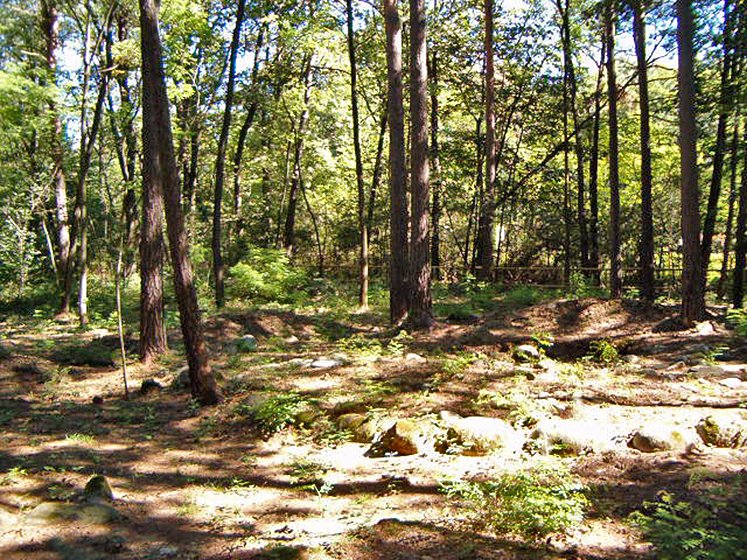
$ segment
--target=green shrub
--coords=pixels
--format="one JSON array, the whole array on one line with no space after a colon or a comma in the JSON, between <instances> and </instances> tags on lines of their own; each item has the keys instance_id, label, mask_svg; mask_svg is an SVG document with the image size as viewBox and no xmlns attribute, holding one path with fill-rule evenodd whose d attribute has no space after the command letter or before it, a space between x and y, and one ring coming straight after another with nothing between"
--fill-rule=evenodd
<instances>
[{"instance_id":1,"label":"green shrub","mask_svg":"<svg viewBox=\"0 0 747 560\"><path fill-rule=\"evenodd\" d=\"M254 302L281 301L292 301L297 292L303 288L307 280L305 274L291 267L287 256L284 251L273 249L252 247L244 260L230 269L229 291L232 297L252 300Z\"/></svg>"},{"instance_id":2,"label":"green shrub","mask_svg":"<svg viewBox=\"0 0 747 560\"><path fill-rule=\"evenodd\" d=\"M281 394L275 395L258 403L244 404L239 404L233 412L241 415L248 416L262 433L267 436L274 434L288 427L302 423L301 414L312 409L312 402L295 392L289 392Z\"/></svg>"},{"instance_id":3,"label":"green shrub","mask_svg":"<svg viewBox=\"0 0 747 560\"><path fill-rule=\"evenodd\" d=\"M505 293L502 300L507 304L513 307L522 307L534 305L547 298L549 294L536 287L528 286L518 286Z\"/></svg>"},{"instance_id":4,"label":"green shrub","mask_svg":"<svg viewBox=\"0 0 747 560\"><path fill-rule=\"evenodd\" d=\"M566 469L560 468L538 467L527 471L503 474L498 479L481 482L470 482L460 481L448 483L442 486L442 490L450 497L464 500L469 508L492 530L498 534L514 536L532 540L541 540L552 533L565 532L582 522L588 501L584 493L586 488L574 479Z\"/></svg>"},{"instance_id":5,"label":"green shrub","mask_svg":"<svg viewBox=\"0 0 747 560\"><path fill-rule=\"evenodd\" d=\"M590 343L590 357L598 362L606 364L611 364L619 361L619 353L616 347L612 343L607 340L601 339L603 340L595 340Z\"/></svg>"},{"instance_id":6,"label":"green shrub","mask_svg":"<svg viewBox=\"0 0 747 560\"><path fill-rule=\"evenodd\" d=\"M732 309L727 312L727 321L734 329L737 334L741 336L747 336L747 309Z\"/></svg>"},{"instance_id":7,"label":"green shrub","mask_svg":"<svg viewBox=\"0 0 747 560\"><path fill-rule=\"evenodd\" d=\"M668 492L660 492L658 502L644 502L644 511L633 512L630 517L631 521L641 529L646 537L654 546L657 558L661 560L747 560L747 504L742 500L717 501L711 498L692 502L678 501Z\"/></svg>"}]
</instances>

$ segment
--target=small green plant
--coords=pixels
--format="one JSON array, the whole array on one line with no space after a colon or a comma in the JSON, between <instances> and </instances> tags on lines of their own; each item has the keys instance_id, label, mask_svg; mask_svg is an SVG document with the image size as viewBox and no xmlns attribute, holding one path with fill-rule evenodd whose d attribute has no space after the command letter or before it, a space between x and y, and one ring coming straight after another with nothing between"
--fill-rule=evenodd
<instances>
[{"instance_id":1,"label":"small green plant","mask_svg":"<svg viewBox=\"0 0 747 560\"><path fill-rule=\"evenodd\" d=\"M281 250L257 247L251 247L245 259L230 269L229 286L230 294L234 297L251 300L253 302L282 301L288 301L293 299L295 293L302 289L308 280L304 274L297 269L291 266L287 254Z\"/></svg>"},{"instance_id":2,"label":"small green plant","mask_svg":"<svg viewBox=\"0 0 747 560\"><path fill-rule=\"evenodd\" d=\"M630 520L643 531L644 536L654 545L657 559L665 560L747 560L747 505L743 499L717 500L711 495L690 502L678 500L666 491L661 491L656 502L645 502L642 510L631 513Z\"/></svg>"},{"instance_id":3,"label":"small green plant","mask_svg":"<svg viewBox=\"0 0 747 560\"><path fill-rule=\"evenodd\" d=\"M603 291L599 287L594 285L591 277L585 275L579 271L573 271L570 276L567 295L574 298L578 299L590 297L599 297Z\"/></svg>"},{"instance_id":4,"label":"small green plant","mask_svg":"<svg viewBox=\"0 0 747 560\"><path fill-rule=\"evenodd\" d=\"M612 364L619 361L619 353L616 347L609 341L605 339L595 340L590 343L590 358L598 362L605 364Z\"/></svg>"},{"instance_id":5,"label":"small green plant","mask_svg":"<svg viewBox=\"0 0 747 560\"><path fill-rule=\"evenodd\" d=\"M387 345L387 351L394 356L402 356L408 351L409 347L413 340L413 337L405 330L401 330L397 335L392 338Z\"/></svg>"},{"instance_id":6,"label":"small green plant","mask_svg":"<svg viewBox=\"0 0 747 560\"><path fill-rule=\"evenodd\" d=\"M536 332L531 335L531 339L536 345L541 354L544 355L547 350L553 346L555 340L552 334L547 332Z\"/></svg>"},{"instance_id":7,"label":"small green plant","mask_svg":"<svg viewBox=\"0 0 747 560\"><path fill-rule=\"evenodd\" d=\"M0 485L7 485L28 476L28 472L25 468L18 466L10 468L6 474L0 478Z\"/></svg>"},{"instance_id":8,"label":"small green plant","mask_svg":"<svg viewBox=\"0 0 747 560\"><path fill-rule=\"evenodd\" d=\"M357 355L363 357L374 357L383 355L383 346L379 340L366 337L362 334L355 334L349 337L340 339L336 344L337 348L342 352L352 355Z\"/></svg>"},{"instance_id":9,"label":"small green plant","mask_svg":"<svg viewBox=\"0 0 747 560\"><path fill-rule=\"evenodd\" d=\"M309 459L299 458L289 465L288 473L294 485L303 490L309 490L313 491L320 497L329 493L333 489L333 485L324 479L325 475L329 471L329 467L321 463Z\"/></svg>"},{"instance_id":10,"label":"small green plant","mask_svg":"<svg viewBox=\"0 0 747 560\"><path fill-rule=\"evenodd\" d=\"M727 312L727 321L739 336L747 336L747 309L741 308L743 309L732 309Z\"/></svg>"},{"instance_id":11,"label":"small green plant","mask_svg":"<svg viewBox=\"0 0 747 560\"><path fill-rule=\"evenodd\" d=\"M293 425L298 423L300 414L311 407L311 402L307 399L295 392L288 392L282 394L274 395L258 403L240 404L233 410L238 414L250 417L256 426L265 436L269 436Z\"/></svg>"},{"instance_id":12,"label":"small green plant","mask_svg":"<svg viewBox=\"0 0 747 560\"><path fill-rule=\"evenodd\" d=\"M504 474L496 479L482 482L466 481L450 482L442 485L442 490L448 497L463 500L472 512L497 534L514 536L539 541L551 534L568 531L582 522L588 501L585 495L586 488L574 479L565 468L537 467L528 471Z\"/></svg>"},{"instance_id":13,"label":"small green plant","mask_svg":"<svg viewBox=\"0 0 747 560\"><path fill-rule=\"evenodd\" d=\"M80 443L90 445L95 443L95 439L93 435L78 433L72 433L65 436L66 441Z\"/></svg>"}]
</instances>

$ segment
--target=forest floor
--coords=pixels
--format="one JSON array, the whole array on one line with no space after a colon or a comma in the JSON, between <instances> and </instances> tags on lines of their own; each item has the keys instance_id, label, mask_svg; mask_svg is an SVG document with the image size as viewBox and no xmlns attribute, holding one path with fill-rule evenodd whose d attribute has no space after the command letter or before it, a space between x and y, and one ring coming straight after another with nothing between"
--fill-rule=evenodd
<instances>
[{"instance_id":1,"label":"forest floor","mask_svg":"<svg viewBox=\"0 0 747 560\"><path fill-rule=\"evenodd\" d=\"M677 329L674 306L643 307L634 301L552 299L529 305L499 297L479 315L452 312L465 302L457 296L437 309L444 314L431 332L395 336L380 313L295 312L283 309L232 309L208 319L206 328L212 363L227 396L220 406L201 408L191 400L178 375L184 366L178 332L170 332L171 352L151 368L129 364L130 400L124 400L115 333L99 330L77 333L70 326L8 317L0 325L0 558L11 559L353 559L615 559L655 557L651 542L693 540L694 550L722 545L745 528L747 430L737 430L723 448L704 444L694 429L706 416L731 430L747 425L747 342L726 327L716 308L713 319L689 330ZM340 426L342 415L360 413L380 427L404 418L435 425L444 411L466 417L501 418L512 424L521 443L478 455L428 450L409 455L372 452L366 437ZM498 523L491 501L456 489L541 467L561 473L585 488L587 514L564 531L526 535L520 516ZM94 474L104 475L113 489L114 501L82 501L83 489ZM656 519L656 511L680 512L645 532L630 517L637 510ZM532 343L542 352L538 359L518 357L515 346ZM241 338L250 333L258 342L256 349L242 348ZM154 380L149 391L139 390L144 380Z\"/></svg>"}]
</instances>

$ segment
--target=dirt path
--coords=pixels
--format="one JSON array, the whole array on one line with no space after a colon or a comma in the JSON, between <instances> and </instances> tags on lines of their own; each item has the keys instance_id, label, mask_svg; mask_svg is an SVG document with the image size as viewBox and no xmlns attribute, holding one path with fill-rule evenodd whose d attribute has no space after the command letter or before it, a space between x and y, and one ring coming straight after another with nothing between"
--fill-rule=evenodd
<instances>
[{"instance_id":1,"label":"dirt path","mask_svg":"<svg viewBox=\"0 0 747 560\"><path fill-rule=\"evenodd\" d=\"M131 368L132 401L122 400L121 373L112 363L113 339L104 333L70 334L58 327L32 332L3 324L5 356L0 361L0 554L3 559L286 558L406 559L641 558L650 550L626 516L664 491L686 498L704 485L732 485L747 465L746 450L705 446L694 428L709 415L724 425L747 423L743 403L747 402L747 373L740 341L716 322L692 331L667 330L668 308L645 312L627 304L586 300L542 304L510 315L489 316L471 325L443 323L432 333L393 343L382 325L365 321L340 324L287 313L233 313L212 321L208 332L214 362L229 396L222 406L200 411L179 387L169 387L183 365L175 354L166 357L156 369ZM448 480L480 480L546 463L566 466L591 490L591 507L583 525L538 543L492 534L475 523L474 510L438 490ZM440 412L507 420L527 443L520 449L477 456L432 452L403 456L369 456L370 443L356 442L338 424L342 414L358 412L382 418L436 419ZM39 503L61 504L84 510L81 491L93 474L104 474L113 488L115 514L106 520L40 518ZM293 411L292 426L273 433L246 413L264 397L287 393L312 411ZM665 429L679 437L671 449L648 453L627 446L636 430ZM532 341L555 338L543 359L517 363L510 354L514 345ZM603 338L628 355L609 363L584 359ZM232 347L245 332L258 338L259 350L243 354ZM579 443L556 440L553 430L571 426ZM145 379L154 379L164 388L140 395L138 388ZM278 401L272 422L286 418ZM327 368L309 363L315 357L328 359Z\"/></svg>"}]
</instances>

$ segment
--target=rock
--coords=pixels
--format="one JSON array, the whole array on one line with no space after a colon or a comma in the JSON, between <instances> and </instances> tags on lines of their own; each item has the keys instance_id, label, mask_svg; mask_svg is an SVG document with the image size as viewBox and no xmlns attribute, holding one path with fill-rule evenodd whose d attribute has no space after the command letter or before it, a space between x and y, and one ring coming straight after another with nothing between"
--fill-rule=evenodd
<instances>
[{"instance_id":1,"label":"rock","mask_svg":"<svg viewBox=\"0 0 747 560\"><path fill-rule=\"evenodd\" d=\"M540 446L540 450L546 454L575 455L605 451L614 446L613 435L610 431L609 427L595 422L571 419L549 418L540 421L535 428L530 437Z\"/></svg>"},{"instance_id":2,"label":"rock","mask_svg":"<svg viewBox=\"0 0 747 560\"><path fill-rule=\"evenodd\" d=\"M433 452L435 444L434 431L433 426L422 420L404 419L395 422L387 431L383 433L379 441L373 445L371 452L395 453L401 455L412 455Z\"/></svg>"},{"instance_id":3,"label":"rock","mask_svg":"<svg viewBox=\"0 0 747 560\"><path fill-rule=\"evenodd\" d=\"M704 336L714 334L715 330L713 324L709 321L702 321L704 322L697 323L694 328L699 335Z\"/></svg>"},{"instance_id":4,"label":"rock","mask_svg":"<svg viewBox=\"0 0 747 560\"><path fill-rule=\"evenodd\" d=\"M322 412L310 403L304 402L296 412L294 415L294 424L298 426L310 426L322 416Z\"/></svg>"},{"instance_id":5,"label":"rock","mask_svg":"<svg viewBox=\"0 0 747 560\"><path fill-rule=\"evenodd\" d=\"M291 335L283 339L286 344L291 345L295 345L300 343L300 341L295 335Z\"/></svg>"},{"instance_id":6,"label":"rock","mask_svg":"<svg viewBox=\"0 0 747 560\"><path fill-rule=\"evenodd\" d=\"M166 545L168 546L163 546L158 549L158 555L165 558L168 557L174 557L179 554L179 550L176 546Z\"/></svg>"},{"instance_id":7,"label":"rock","mask_svg":"<svg viewBox=\"0 0 747 560\"><path fill-rule=\"evenodd\" d=\"M443 410L439 415L440 420L447 430L446 439L450 450L457 448L462 455L484 455L502 449L513 451L521 449L523 442L523 437L512 427L506 422L500 419L476 416L464 418L456 414Z\"/></svg>"},{"instance_id":8,"label":"rock","mask_svg":"<svg viewBox=\"0 0 747 560\"><path fill-rule=\"evenodd\" d=\"M514 348L513 355L514 359L525 362L534 360L538 360L540 357L540 353L538 349L534 346L530 344L523 344Z\"/></svg>"},{"instance_id":9,"label":"rock","mask_svg":"<svg viewBox=\"0 0 747 560\"><path fill-rule=\"evenodd\" d=\"M384 428L390 427L393 422L391 419L378 418L378 419L368 417L367 415L355 413L343 414L338 419L338 427L349 432L353 435L353 441L360 443L369 443L373 442L377 435L381 433Z\"/></svg>"},{"instance_id":10,"label":"rock","mask_svg":"<svg viewBox=\"0 0 747 560\"><path fill-rule=\"evenodd\" d=\"M84 489L83 495L86 501L93 502L109 502L113 500L114 496L110 485L105 477L101 475L94 475L87 483Z\"/></svg>"},{"instance_id":11,"label":"rock","mask_svg":"<svg viewBox=\"0 0 747 560\"><path fill-rule=\"evenodd\" d=\"M185 366L178 370L171 383L170 384L171 389L185 389L190 387L191 383L188 366Z\"/></svg>"},{"instance_id":12,"label":"rock","mask_svg":"<svg viewBox=\"0 0 747 560\"><path fill-rule=\"evenodd\" d=\"M341 366L344 364L341 360L330 358L317 358L310 363L310 367L318 369L327 369Z\"/></svg>"},{"instance_id":13,"label":"rock","mask_svg":"<svg viewBox=\"0 0 747 560\"><path fill-rule=\"evenodd\" d=\"M56 523L60 521L78 521L93 524L108 524L122 520L123 516L112 506L100 503L92 503L70 504L58 502L42 502L26 514L27 522L40 525Z\"/></svg>"},{"instance_id":14,"label":"rock","mask_svg":"<svg viewBox=\"0 0 747 560\"><path fill-rule=\"evenodd\" d=\"M256 351L258 347L258 340L252 335L248 334L241 337L236 343L236 347L237 351L243 353Z\"/></svg>"},{"instance_id":15,"label":"rock","mask_svg":"<svg viewBox=\"0 0 747 560\"><path fill-rule=\"evenodd\" d=\"M140 389L140 394L145 395L161 392L163 387L160 383L153 379L147 379L142 382Z\"/></svg>"},{"instance_id":16,"label":"rock","mask_svg":"<svg viewBox=\"0 0 747 560\"><path fill-rule=\"evenodd\" d=\"M701 354L701 355L709 353L711 349L709 345L701 343L693 344L688 347L688 351L694 354Z\"/></svg>"},{"instance_id":17,"label":"rock","mask_svg":"<svg viewBox=\"0 0 747 560\"><path fill-rule=\"evenodd\" d=\"M718 383L721 385L731 389L735 389L741 386L744 382L739 378L735 377L732 377L719 380Z\"/></svg>"},{"instance_id":18,"label":"rock","mask_svg":"<svg viewBox=\"0 0 747 560\"><path fill-rule=\"evenodd\" d=\"M4 507L0 507L0 528L6 528L16 523L18 518L15 514L10 511L6 510Z\"/></svg>"},{"instance_id":19,"label":"rock","mask_svg":"<svg viewBox=\"0 0 747 560\"><path fill-rule=\"evenodd\" d=\"M729 425L725 425L712 416L705 417L696 425L695 430L705 444L713 447L730 448L736 448L747 447L747 425L730 423Z\"/></svg>"},{"instance_id":20,"label":"rock","mask_svg":"<svg viewBox=\"0 0 747 560\"><path fill-rule=\"evenodd\" d=\"M291 367L298 367L300 368L311 367L315 360L307 358L294 358L287 361L286 364Z\"/></svg>"},{"instance_id":21,"label":"rock","mask_svg":"<svg viewBox=\"0 0 747 560\"><path fill-rule=\"evenodd\" d=\"M696 365L688 370L689 373L697 377L701 377L720 376L725 373L724 369L720 366L710 365Z\"/></svg>"},{"instance_id":22,"label":"rock","mask_svg":"<svg viewBox=\"0 0 747 560\"><path fill-rule=\"evenodd\" d=\"M634 354L627 354L621 357L623 362L633 365L637 364L640 362L640 358L638 355Z\"/></svg>"},{"instance_id":23,"label":"rock","mask_svg":"<svg viewBox=\"0 0 747 560\"><path fill-rule=\"evenodd\" d=\"M560 368L558 364L555 360L546 357L539 360L537 364L538 367L546 372L551 373L557 374L560 372Z\"/></svg>"},{"instance_id":24,"label":"rock","mask_svg":"<svg viewBox=\"0 0 747 560\"><path fill-rule=\"evenodd\" d=\"M427 362L427 359L415 353L408 353L405 357L405 361L411 362L422 363Z\"/></svg>"},{"instance_id":25,"label":"rock","mask_svg":"<svg viewBox=\"0 0 747 560\"><path fill-rule=\"evenodd\" d=\"M628 447L647 453L686 448L688 443L682 432L669 426L656 425L652 425L640 429L633 433L628 442Z\"/></svg>"}]
</instances>

